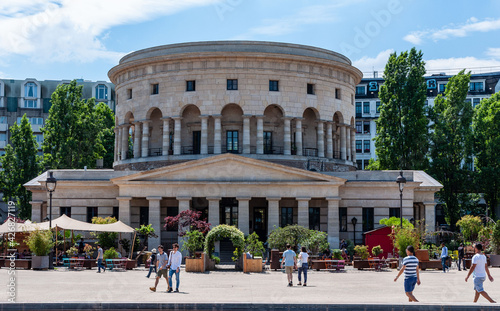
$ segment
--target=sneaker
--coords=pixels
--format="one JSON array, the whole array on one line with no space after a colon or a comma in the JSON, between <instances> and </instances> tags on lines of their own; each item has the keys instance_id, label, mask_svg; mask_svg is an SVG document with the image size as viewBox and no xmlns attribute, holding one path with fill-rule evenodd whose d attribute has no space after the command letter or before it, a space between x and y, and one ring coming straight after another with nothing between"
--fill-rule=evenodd
<instances>
[{"instance_id":1,"label":"sneaker","mask_svg":"<svg viewBox=\"0 0 500 311\"><path fill-rule=\"evenodd\" d=\"M170 288L166 291L169 293L173 292L172 291L172 289Z\"/></svg>"},{"instance_id":2,"label":"sneaker","mask_svg":"<svg viewBox=\"0 0 500 311\"><path fill-rule=\"evenodd\" d=\"M179 291L178 287L175 291L175 292L179 292Z\"/></svg>"},{"instance_id":3,"label":"sneaker","mask_svg":"<svg viewBox=\"0 0 500 311\"><path fill-rule=\"evenodd\" d=\"M306 282L305 284L304 282L303 286L307 286Z\"/></svg>"},{"instance_id":4,"label":"sneaker","mask_svg":"<svg viewBox=\"0 0 500 311\"><path fill-rule=\"evenodd\" d=\"M300 282L296 285L301 286L303 284Z\"/></svg>"},{"instance_id":5,"label":"sneaker","mask_svg":"<svg viewBox=\"0 0 500 311\"><path fill-rule=\"evenodd\" d=\"M152 292L156 292L156 288L155 287L151 287L149 288Z\"/></svg>"},{"instance_id":6,"label":"sneaker","mask_svg":"<svg viewBox=\"0 0 500 311\"><path fill-rule=\"evenodd\" d=\"M97 271L97 273L102 273L99 271Z\"/></svg>"}]
</instances>

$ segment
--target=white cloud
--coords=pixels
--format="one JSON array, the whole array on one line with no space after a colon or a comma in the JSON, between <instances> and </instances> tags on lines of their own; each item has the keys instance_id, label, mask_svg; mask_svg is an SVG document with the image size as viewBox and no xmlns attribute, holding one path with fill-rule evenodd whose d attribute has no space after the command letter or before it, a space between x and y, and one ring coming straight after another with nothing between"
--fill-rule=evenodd
<instances>
[{"instance_id":1,"label":"white cloud","mask_svg":"<svg viewBox=\"0 0 500 311\"><path fill-rule=\"evenodd\" d=\"M103 42L107 34L105 32L112 27L119 25L136 23L153 19L159 16L168 15L196 6L203 6L217 2L221 0L185 0L181 1L169 0L160 1L146 0L62 0L55 1L46 0L18 0L12 5L0 4L0 44L0 56L7 56L12 54L25 55L34 60L41 61L54 61L66 62L73 61L88 62L98 59L109 59L116 62L124 53L107 50Z\"/></svg>"},{"instance_id":2,"label":"white cloud","mask_svg":"<svg viewBox=\"0 0 500 311\"><path fill-rule=\"evenodd\" d=\"M500 59L500 48L489 48L486 52L486 54L494 58Z\"/></svg>"},{"instance_id":3,"label":"white cloud","mask_svg":"<svg viewBox=\"0 0 500 311\"><path fill-rule=\"evenodd\" d=\"M381 52L376 56L372 58L365 56L360 59L352 61L353 66L357 68L362 71L364 75L368 77L371 72L375 71L379 71L379 77L381 77L387 62L391 53L395 52L392 48Z\"/></svg>"},{"instance_id":4,"label":"white cloud","mask_svg":"<svg viewBox=\"0 0 500 311\"><path fill-rule=\"evenodd\" d=\"M440 29L432 29L420 31L415 31L408 34L403 39L413 44L418 45L422 44L427 39L437 41L447 39L453 37L465 37L477 32L488 32L500 29L500 19L488 19L481 21L474 17L471 17L465 24L459 25L449 25Z\"/></svg>"},{"instance_id":5,"label":"white cloud","mask_svg":"<svg viewBox=\"0 0 500 311\"><path fill-rule=\"evenodd\" d=\"M259 36L276 36L289 34L300 30L305 25L320 24L332 22L338 19L336 15L338 9L345 6L352 5L360 1L345 1L338 1L334 4L324 5L315 5L303 8L300 8L300 11L294 14L278 19L271 19L263 20L261 26L254 27L245 33L233 38L238 40L247 39L252 39Z\"/></svg>"}]
</instances>

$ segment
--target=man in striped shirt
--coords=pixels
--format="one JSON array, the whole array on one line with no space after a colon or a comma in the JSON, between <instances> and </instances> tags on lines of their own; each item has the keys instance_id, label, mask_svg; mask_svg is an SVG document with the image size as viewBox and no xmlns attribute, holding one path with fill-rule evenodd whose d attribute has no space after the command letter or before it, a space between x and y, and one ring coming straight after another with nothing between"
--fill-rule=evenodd
<instances>
[{"instance_id":1,"label":"man in striped shirt","mask_svg":"<svg viewBox=\"0 0 500 311\"><path fill-rule=\"evenodd\" d=\"M414 297L413 292L416 284L420 285L421 284L419 276L419 260L414 256L415 250L414 252L414 247L410 245L406 248L407 257L405 257L403 261L403 265L394 281L396 282L400 275L404 272L405 276L404 284L405 292L410 302L418 302L418 300Z\"/></svg>"}]
</instances>

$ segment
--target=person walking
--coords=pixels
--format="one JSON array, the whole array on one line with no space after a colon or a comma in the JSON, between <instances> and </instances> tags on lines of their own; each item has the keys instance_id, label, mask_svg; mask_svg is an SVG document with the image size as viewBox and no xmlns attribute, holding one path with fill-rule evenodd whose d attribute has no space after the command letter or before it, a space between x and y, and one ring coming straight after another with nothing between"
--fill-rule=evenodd
<instances>
[{"instance_id":1,"label":"person walking","mask_svg":"<svg viewBox=\"0 0 500 311\"><path fill-rule=\"evenodd\" d=\"M281 268L285 267L285 271L287 275L288 285L289 287L293 286L293 271L296 266L296 253L291 249L291 245L287 243L286 247L287 249L283 254L283 258L281 264Z\"/></svg>"},{"instance_id":2,"label":"person walking","mask_svg":"<svg viewBox=\"0 0 500 311\"><path fill-rule=\"evenodd\" d=\"M98 269L97 273L101 273L101 267L103 268L103 272L105 272L106 268L103 264L103 248L102 250L101 245L97 244L97 261Z\"/></svg>"},{"instance_id":3,"label":"person walking","mask_svg":"<svg viewBox=\"0 0 500 311\"><path fill-rule=\"evenodd\" d=\"M298 286L302 285L301 282L301 275L303 272L304 276L304 282L303 286L307 286L307 278L308 262L308 258L309 256L307 252L305 247L303 247L302 246L300 254L299 252L298 272Z\"/></svg>"},{"instance_id":4,"label":"person walking","mask_svg":"<svg viewBox=\"0 0 500 311\"><path fill-rule=\"evenodd\" d=\"M170 290L168 279L168 267L167 269L168 258L167 254L164 251L163 245L159 245L158 248L158 254L156 257L156 262L157 272L154 287L150 287L151 291L155 292L160 279L163 276L166 280L168 288L167 291Z\"/></svg>"},{"instance_id":5,"label":"person walking","mask_svg":"<svg viewBox=\"0 0 500 311\"><path fill-rule=\"evenodd\" d=\"M463 270L467 270L467 268L465 266L465 249L463 243L461 243L458 249L458 270L461 271L461 264L463 268Z\"/></svg>"},{"instance_id":6,"label":"person walking","mask_svg":"<svg viewBox=\"0 0 500 311\"><path fill-rule=\"evenodd\" d=\"M168 292L172 292L172 277L175 273L176 279L176 287L175 292L179 292L179 288L180 280L179 278L180 274L180 268L182 260L182 256L181 252L178 251L179 247L178 243L174 243L173 246L173 250L170 254L168 263L170 267L169 274L169 288Z\"/></svg>"},{"instance_id":7,"label":"person walking","mask_svg":"<svg viewBox=\"0 0 500 311\"><path fill-rule=\"evenodd\" d=\"M149 259L150 266L149 267L149 272L147 276L145 277L149 278L154 268L155 275L157 273L156 262L156 255L157 251L154 247L152 250L152 254Z\"/></svg>"},{"instance_id":8,"label":"person walking","mask_svg":"<svg viewBox=\"0 0 500 311\"><path fill-rule=\"evenodd\" d=\"M468 274L464 281L467 282L469 277L473 272L474 276L474 290L475 292L474 303L478 301L480 294L491 303L497 302L490 297L486 291L484 291L483 284L487 276L492 283L494 280L489 271L486 256L482 252L482 244L477 243L474 247L475 254L472 259L472 264Z\"/></svg>"},{"instance_id":9,"label":"person walking","mask_svg":"<svg viewBox=\"0 0 500 311\"><path fill-rule=\"evenodd\" d=\"M442 268L444 273L447 271L445 270L449 270L449 268L446 264L446 262L448 258L448 248L446 247L444 242L441 242L442 251L441 254L441 258Z\"/></svg>"},{"instance_id":10,"label":"person walking","mask_svg":"<svg viewBox=\"0 0 500 311\"><path fill-rule=\"evenodd\" d=\"M407 256L403 260L403 265L398 274L394 280L395 283L400 276L404 272L405 276L404 285L405 292L408 298L409 298L409 302L418 302L418 301L413 294L414 289L416 284L419 285L421 284L419 276L419 260L414 255L415 251L413 246L409 245L406 250Z\"/></svg>"}]
</instances>

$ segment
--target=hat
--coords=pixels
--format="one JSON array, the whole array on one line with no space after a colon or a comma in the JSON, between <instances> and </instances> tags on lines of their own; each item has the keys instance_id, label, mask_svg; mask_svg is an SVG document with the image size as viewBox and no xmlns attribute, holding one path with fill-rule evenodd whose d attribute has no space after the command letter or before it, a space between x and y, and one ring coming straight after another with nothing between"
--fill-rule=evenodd
<instances>
[{"instance_id":1,"label":"hat","mask_svg":"<svg viewBox=\"0 0 500 311\"><path fill-rule=\"evenodd\" d=\"M157 251L154 247L152 250L152 253L156 253Z\"/></svg>"}]
</instances>

